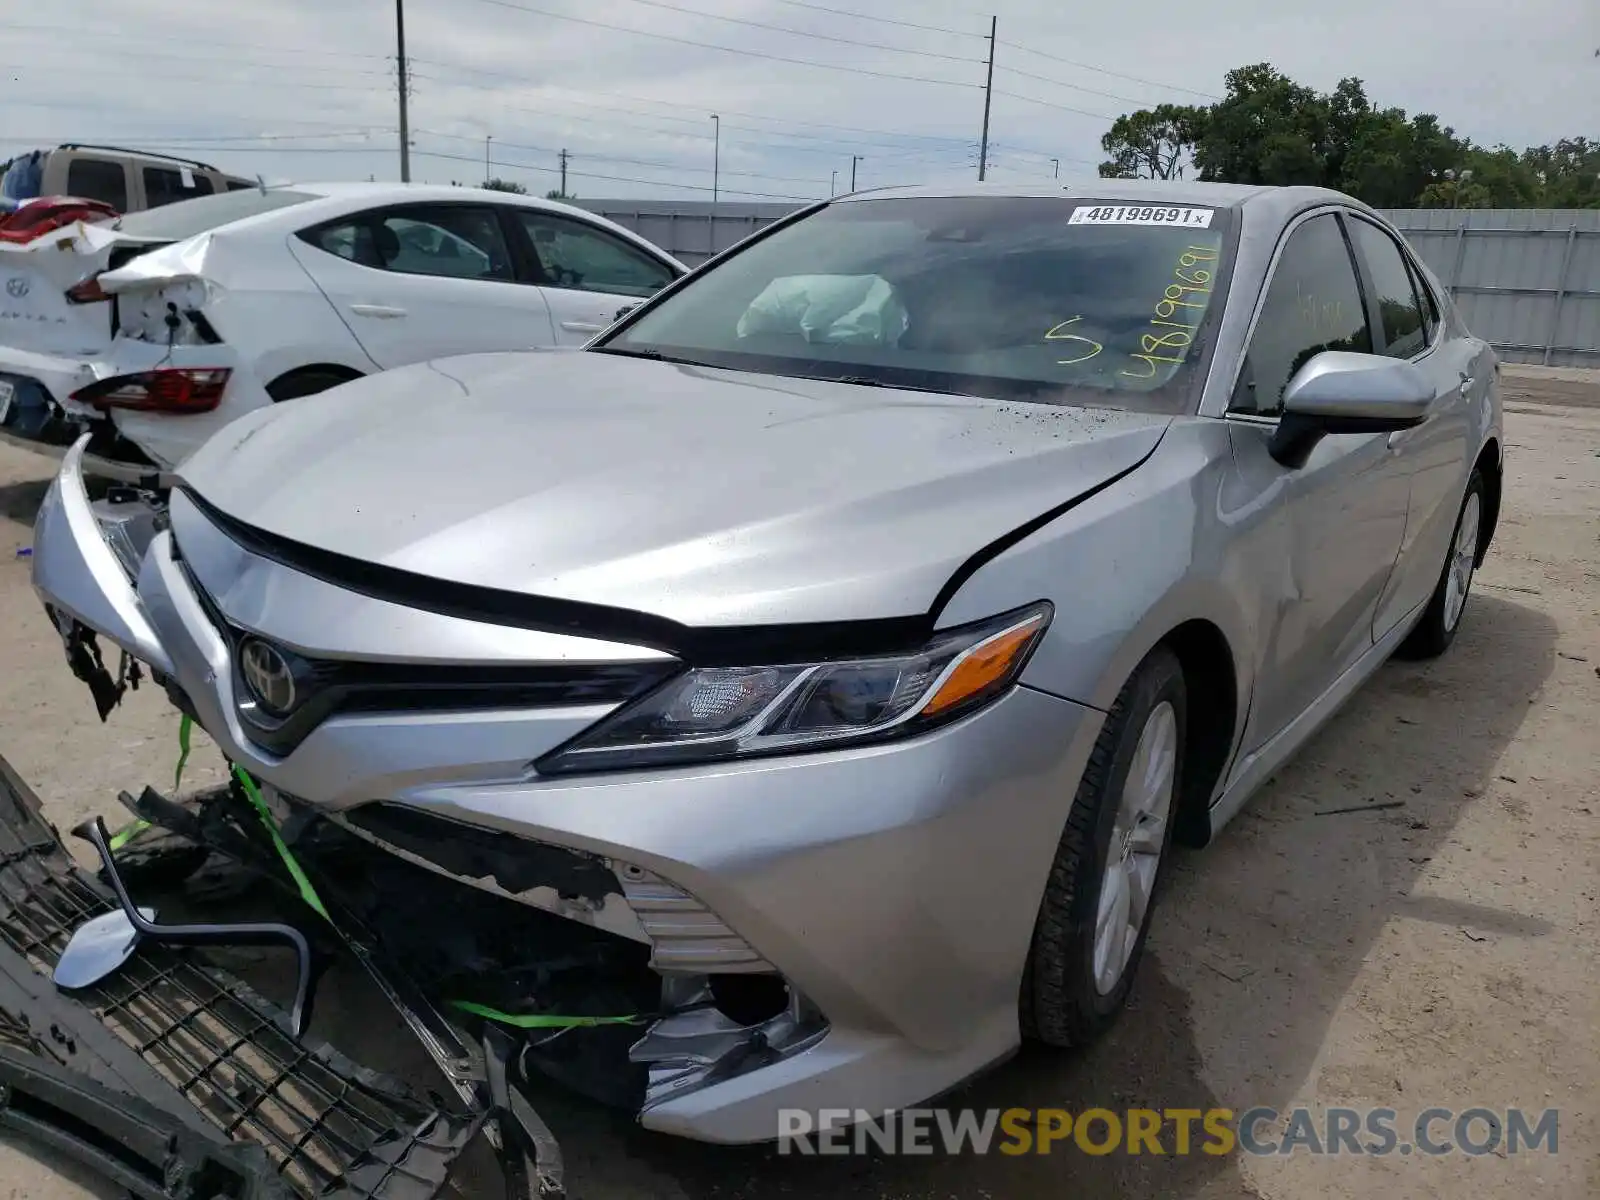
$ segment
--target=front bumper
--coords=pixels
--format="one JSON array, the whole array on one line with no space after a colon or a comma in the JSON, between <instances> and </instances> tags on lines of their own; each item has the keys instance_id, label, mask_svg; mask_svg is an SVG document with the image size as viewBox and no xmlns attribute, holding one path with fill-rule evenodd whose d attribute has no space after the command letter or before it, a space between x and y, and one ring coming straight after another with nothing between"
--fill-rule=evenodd
<instances>
[{"instance_id":1,"label":"front bumper","mask_svg":"<svg viewBox=\"0 0 1600 1200\"><path fill-rule=\"evenodd\" d=\"M1019 1045L1018 997L1039 904L1060 834L1103 714L1021 687L978 714L925 736L887 745L693 768L559 779L538 777L527 764L605 714L606 708L342 715L328 718L286 756L268 755L249 739L235 709L232 654L190 578L218 562L195 536L178 562L171 531L156 537L131 583L96 533L71 460L41 510L34 546L35 584L48 606L82 621L157 670L231 760L282 795L349 824L378 808L395 808L600 860L622 880L620 891L666 985L738 971L774 973L825 1022L825 1032L735 1070L711 1051L734 1031L663 1018L634 1049L654 1072L640 1121L649 1128L712 1142L757 1142L778 1136L782 1108L889 1110L925 1101L1008 1056ZM234 547L226 551L228 585L207 589L230 618L308 652L380 653L361 640L428 623L426 645L504 649L518 634L355 596Z\"/></svg>"}]
</instances>

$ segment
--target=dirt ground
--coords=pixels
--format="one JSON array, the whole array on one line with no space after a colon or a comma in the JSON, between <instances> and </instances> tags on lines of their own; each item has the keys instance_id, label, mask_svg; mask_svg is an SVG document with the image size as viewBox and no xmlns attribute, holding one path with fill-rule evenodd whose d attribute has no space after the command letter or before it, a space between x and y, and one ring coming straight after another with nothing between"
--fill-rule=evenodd
<instances>
[{"instance_id":1,"label":"dirt ground","mask_svg":"<svg viewBox=\"0 0 1600 1200\"><path fill-rule=\"evenodd\" d=\"M1426 1107L1560 1110L1558 1154L1422 1157L1087 1156L1071 1149L1029 1158L805 1160L670 1141L551 1091L536 1098L567 1151L569 1187L580 1200L739 1198L946 1200L1166 1197L1181 1200L1468 1196L1481 1200L1600 1197L1600 924L1600 737L1600 383L1580 372L1507 371L1508 478L1502 525L1451 653L1433 665L1390 664L1208 850L1183 854L1175 863L1130 1011L1105 1043L1082 1055L1028 1052L970 1087L954 1104L1069 1108L1393 1107L1403 1129ZM170 788L175 755L175 714L148 688L102 727L83 688L69 676L19 557L52 464L0 445L0 749L35 786L62 828L95 810L116 818L115 791L147 782ZM49 1200L114 1193L34 1149L0 1142L0 1192ZM322 1007L360 1043L362 1004L332 997ZM196 750L185 784L221 777L214 755ZM1324 815L1357 804L1370 811Z\"/></svg>"}]
</instances>

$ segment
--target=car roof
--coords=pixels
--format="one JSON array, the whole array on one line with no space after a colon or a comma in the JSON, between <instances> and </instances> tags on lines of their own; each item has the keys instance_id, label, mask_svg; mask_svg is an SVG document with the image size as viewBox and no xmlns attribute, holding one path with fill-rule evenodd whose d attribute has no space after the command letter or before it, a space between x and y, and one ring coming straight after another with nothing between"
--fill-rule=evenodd
<instances>
[{"instance_id":1,"label":"car roof","mask_svg":"<svg viewBox=\"0 0 1600 1200\"><path fill-rule=\"evenodd\" d=\"M1321 204L1338 203L1364 209L1368 206L1342 193L1319 187L1294 186L1287 187L1172 180L1107 178L1064 181L1058 184L1020 185L1008 183L978 183L939 185L896 186L855 192L839 198L845 202L890 198L939 198L993 196L1088 198L1135 203L1191 204L1222 208L1252 208L1262 216L1286 218L1294 212Z\"/></svg>"}]
</instances>

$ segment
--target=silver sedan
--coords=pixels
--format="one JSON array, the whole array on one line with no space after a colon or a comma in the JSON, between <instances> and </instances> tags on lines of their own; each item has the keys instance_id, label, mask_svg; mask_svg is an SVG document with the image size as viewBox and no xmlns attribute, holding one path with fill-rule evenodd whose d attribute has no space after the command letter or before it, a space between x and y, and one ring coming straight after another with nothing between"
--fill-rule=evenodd
<instances>
[{"instance_id":1,"label":"silver sedan","mask_svg":"<svg viewBox=\"0 0 1600 1200\"><path fill-rule=\"evenodd\" d=\"M1025 1037L1071 1046L1101 1034L1129 996L1173 841L1201 845L1392 654L1435 656L1451 646L1499 514L1504 457L1496 359L1392 225L1357 200L1323 190L1101 180L1086 189L889 189L846 196L783 219L646 302L580 351L472 356L406 368L246 415L180 467L165 518L107 542L70 457L39 518L35 585L70 638L96 633L146 662L278 809L345 828L425 873L450 920L449 888L496 892L508 923L554 914L607 948L633 947L631 992L651 995L608 1067L645 1126L714 1142L774 1139L784 1108L881 1111L914 1105L1010 1055ZM600 984L551 961L545 977L604 1012Z\"/></svg>"}]
</instances>

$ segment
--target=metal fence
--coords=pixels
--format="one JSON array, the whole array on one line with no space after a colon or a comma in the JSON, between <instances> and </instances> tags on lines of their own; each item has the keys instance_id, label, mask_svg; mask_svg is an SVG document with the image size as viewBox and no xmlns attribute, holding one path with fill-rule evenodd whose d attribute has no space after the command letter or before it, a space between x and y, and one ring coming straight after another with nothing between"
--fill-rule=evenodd
<instances>
[{"instance_id":1,"label":"metal fence","mask_svg":"<svg viewBox=\"0 0 1600 1200\"><path fill-rule=\"evenodd\" d=\"M1529 210L1402 210L1386 212L1453 295L1470 329L1496 346L1504 361L1600 368L1600 210ZM696 265L796 208L782 203L598 200L582 202L584 206L640 233L690 265Z\"/></svg>"}]
</instances>

